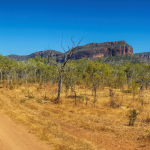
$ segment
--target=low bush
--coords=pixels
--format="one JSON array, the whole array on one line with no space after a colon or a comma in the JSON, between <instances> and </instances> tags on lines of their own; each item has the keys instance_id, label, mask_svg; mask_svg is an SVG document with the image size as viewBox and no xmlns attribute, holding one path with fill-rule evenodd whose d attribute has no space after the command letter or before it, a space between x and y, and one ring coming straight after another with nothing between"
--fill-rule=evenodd
<instances>
[{"instance_id":1,"label":"low bush","mask_svg":"<svg viewBox=\"0 0 150 150\"><path fill-rule=\"evenodd\" d=\"M15 86L14 85L10 85L9 89L12 90L16 89L15 88Z\"/></svg>"},{"instance_id":2,"label":"low bush","mask_svg":"<svg viewBox=\"0 0 150 150\"><path fill-rule=\"evenodd\" d=\"M20 103L24 103L26 100L27 99L20 99Z\"/></svg>"},{"instance_id":3,"label":"low bush","mask_svg":"<svg viewBox=\"0 0 150 150\"><path fill-rule=\"evenodd\" d=\"M122 90L122 93L132 93L132 90Z\"/></svg>"},{"instance_id":4,"label":"low bush","mask_svg":"<svg viewBox=\"0 0 150 150\"><path fill-rule=\"evenodd\" d=\"M134 124L138 114L135 109L131 111L130 110L129 122L129 126L134 126Z\"/></svg>"}]
</instances>

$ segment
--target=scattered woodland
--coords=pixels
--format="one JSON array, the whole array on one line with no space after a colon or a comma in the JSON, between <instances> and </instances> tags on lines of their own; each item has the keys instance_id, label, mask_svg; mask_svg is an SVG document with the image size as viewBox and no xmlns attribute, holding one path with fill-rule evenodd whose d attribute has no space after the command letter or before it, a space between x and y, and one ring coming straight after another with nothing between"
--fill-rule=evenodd
<instances>
[{"instance_id":1,"label":"scattered woodland","mask_svg":"<svg viewBox=\"0 0 150 150\"><path fill-rule=\"evenodd\" d=\"M0 109L17 122L24 125L34 134L40 139L51 145L54 149L79 150L87 149L94 150L99 150L104 149L108 150L131 149L150 149L150 69L150 65L139 63L135 64L126 62L126 63L119 65L106 64L100 60L89 60L85 59L75 60L71 60L67 57L65 62L61 64L50 58L46 58L36 57L27 61L16 61L0 55Z\"/></svg>"},{"instance_id":2,"label":"scattered woodland","mask_svg":"<svg viewBox=\"0 0 150 150\"><path fill-rule=\"evenodd\" d=\"M110 91L110 96L113 95L113 89L119 89L123 92L125 92L125 87L127 87L126 93L132 93L134 98L135 94L140 93L140 99L142 99L145 90L147 90L150 84L150 65L145 64L141 63L136 64L130 63L125 63L122 65L109 65L104 63L100 60L89 60L85 59L77 60L71 60L67 63L64 64L58 63L54 60L47 58L36 57L27 61L16 61L8 58L1 55L0 60L1 89L5 84L7 89L12 89L17 86L24 84L26 90L28 87L28 83L44 85L45 89L45 99L46 97L46 87L54 84L58 84L58 87L61 93L61 86L63 85L65 89L66 97L68 93L69 89L74 92L75 96L75 105L76 103L76 91L75 87L85 86L85 95L87 89L91 89L94 96L94 105L96 105L97 90L100 86L104 90L105 87L109 87ZM58 103L60 96L55 99Z\"/></svg>"}]
</instances>

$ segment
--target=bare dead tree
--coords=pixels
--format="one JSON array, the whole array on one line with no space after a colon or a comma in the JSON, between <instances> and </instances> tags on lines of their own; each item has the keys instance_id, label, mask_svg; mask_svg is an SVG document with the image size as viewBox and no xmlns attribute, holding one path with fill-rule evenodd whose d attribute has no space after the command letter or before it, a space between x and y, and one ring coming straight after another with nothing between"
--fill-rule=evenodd
<instances>
[{"instance_id":1,"label":"bare dead tree","mask_svg":"<svg viewBox=\"0 0 150 150\"><path fill-rule=\"evenodd\" d=\"M56 66L57 69L59 74L58 77L58 93L56 101L58 101L60 99L61 87L62 87L63 75L64 69L67 63L72 57L73 53L74 53L75 49L76 46L80 46L79 45L83 39L83 37L76 45L75 42L73 40L74 36L71 37L72 46L71 49L68 45L68 51L66 52L67 51L63 48L62 43L61 41L61 46L64 52L64 62L60 64L59 62L58 64L56 60L56 62L52 61L50 61L51 64Z\"/></svg>"}]
</instances>

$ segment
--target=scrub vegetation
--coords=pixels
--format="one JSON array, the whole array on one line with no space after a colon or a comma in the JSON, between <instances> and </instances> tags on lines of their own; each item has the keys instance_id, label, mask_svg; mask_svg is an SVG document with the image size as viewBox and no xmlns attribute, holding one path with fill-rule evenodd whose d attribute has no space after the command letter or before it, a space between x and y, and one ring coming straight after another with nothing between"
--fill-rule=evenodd
<instances>
[{"instance_id":1,"label":"scrub vegetation","mask_svg":"<svg viewBox=\"0 0 150 150\"><path fill-rule=\"evenodd\" d=\"M54 150L105 150L117 150L124 149L128 150L137 149L150 149L150 91L149 87L150 81L150 65L139 63L135 64L131 63L125 63L121 65L110 65L98 60L89 60L83 59L75 61L71 60L67 62L64 66L49 58L44 58L36 57L27 61L18 61L11 60L6 57L0 56L0 87L0 110L12 118L14 121L27 127L30 132L34 134L40 139L51 145Z\"/></svg>"}]
</instances>

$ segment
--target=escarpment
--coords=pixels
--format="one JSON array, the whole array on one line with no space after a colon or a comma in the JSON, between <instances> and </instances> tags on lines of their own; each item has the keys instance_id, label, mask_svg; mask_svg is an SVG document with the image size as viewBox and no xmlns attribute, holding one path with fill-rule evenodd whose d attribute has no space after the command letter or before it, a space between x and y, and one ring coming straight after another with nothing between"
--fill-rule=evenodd
<instances>
[{"instance_id":1,"label":"escarpment","mask_svg":"<svg viewBox=\"0 0 150 150\"><path fill-rule=\"evenodd\" d=\"M83 46L79 46L75 48L75 53L73 55L72 59L73 59L77 60L75 59L88 58L94 58L110 56L116 56L130 54L132 55L133 53L133 48L124 41L117 41L115 42L96 43L93 43L87 44Z\"/></svg>"},{"instance_id":2,"label":"escarpment","mask_svg":"<svg viewBox=\"0 0 150 150\"><path fill-rule=\"evenodd\" d=\"M116 42L112 42L96 43L92 43L81 46L78 46L74 48L74 53L71 59L74 60L85 58L95 58L111 56L116 56L130 54L132 55L133 53L133 48L124 41L114 41ZM60 51L50 50L45 50L47 51L42 51L33 53L29 55L20 56L18 55L9 55L8 57L12 59L21 60L26 60L30 58L33 58L37 56L41 56L42 58L44 57L48 57L48 54L51 58L55 58L57 62L63 62L64 60L64 53L58 52Z\"/></svg>"}]
</instances>

